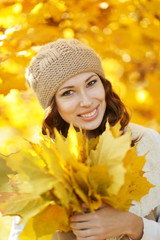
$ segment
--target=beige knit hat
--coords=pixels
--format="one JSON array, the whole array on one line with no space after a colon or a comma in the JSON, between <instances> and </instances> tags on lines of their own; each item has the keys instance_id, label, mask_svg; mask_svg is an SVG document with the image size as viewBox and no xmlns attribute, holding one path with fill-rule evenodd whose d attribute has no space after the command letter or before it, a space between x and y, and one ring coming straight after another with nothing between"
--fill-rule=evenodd
<instances>
[{"instance_id":1,"label":"beige knit hat","mask_svg":"<svg viewBox=\"0 0 160 240\"><path fill-rule=\"evenodd\" d=\"M36 56L32 58L31 62L29 66L26 70L26 78L27 82L31 88L35 93L41 106L45 109L49 106L54 95L59 86L68 79L79 73L86 72L95 72L100 76L104 77L104 73L99 56L96 53L93 49L83 44L76 39L68 39L70 40L62 39L58 39L57 41L46 44L42 47Z\"/></svg>"}]
</instances>

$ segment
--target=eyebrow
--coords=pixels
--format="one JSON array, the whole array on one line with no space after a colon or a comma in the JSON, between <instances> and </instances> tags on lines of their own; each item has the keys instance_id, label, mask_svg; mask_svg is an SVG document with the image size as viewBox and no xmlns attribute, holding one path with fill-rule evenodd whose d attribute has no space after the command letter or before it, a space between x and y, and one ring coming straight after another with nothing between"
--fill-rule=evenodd
<instances>
[{"instance_id":1,"label":"eyebrow","mask_svg":"<svg viewBox=\"0 0 160 240\"><path fill-rule=\"evenodd\" d=\"M60 91L64 89L70 89L75 87L73 86L67 86L62 88L58 91ZM94 74L94 75L89 76L85 81L85 83L89 81L93 76L98 76Z\"/></svg>"}]
</instances>

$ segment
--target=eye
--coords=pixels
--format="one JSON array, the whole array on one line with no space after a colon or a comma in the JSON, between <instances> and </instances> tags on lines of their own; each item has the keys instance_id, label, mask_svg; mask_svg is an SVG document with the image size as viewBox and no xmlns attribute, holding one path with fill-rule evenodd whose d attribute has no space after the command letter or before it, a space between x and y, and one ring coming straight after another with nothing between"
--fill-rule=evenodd
<instances>
[{"instance_id":1,"label":"eye","mask_svg":"<svg viewBox=\"0 0 160 240\"><path fill-rule=\"evenodd\" d=\"M73 94L73 90L69 90L65 91L62 95L63 96L69 96Z\"/></svg>"},{"instance_id":2,"label":"eye","mask_svg":"<svg viewBox=\"0 0 160 240\"><path fill-rule=\"evenodd\" d=\"M96 80L90 80L92 81L88 82L87 87L89 87L95 85L95 83L98 81Z\"/></svg>"}]
</instances>

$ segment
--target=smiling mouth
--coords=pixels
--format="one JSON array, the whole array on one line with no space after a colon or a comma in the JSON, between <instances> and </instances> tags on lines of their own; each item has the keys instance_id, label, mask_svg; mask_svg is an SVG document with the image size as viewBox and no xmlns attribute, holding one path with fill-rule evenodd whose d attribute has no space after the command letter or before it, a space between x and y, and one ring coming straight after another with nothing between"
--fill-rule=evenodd
<instances>
[{"instance_id":1,"label":"smiling mouth","mask_svg":"<svg viewBox=\"0 0 160 240\"><path fill-rule=\"evenodd\" d=\"M97 112L98 107L96 107L93 111L85 114L80 114L79 117L88 118L90 118L94 116Z\"/></svg>"}]
</instances>

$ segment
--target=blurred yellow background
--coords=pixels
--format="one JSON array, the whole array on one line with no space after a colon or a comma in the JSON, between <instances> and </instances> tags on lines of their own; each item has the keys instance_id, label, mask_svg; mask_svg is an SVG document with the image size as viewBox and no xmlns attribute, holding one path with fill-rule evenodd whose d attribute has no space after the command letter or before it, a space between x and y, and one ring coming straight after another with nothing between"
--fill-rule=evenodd
<instances>
[{"instance_id":1,"label":"blurred yellow background","mask_svg":"<svg viewBox=\"0 0 160 240\"><path fill-rule=\"evenodd\" d=\"M0 153L5 154L9 154L18 150L25 144L25 139L36 141L44 114L33 94L28 88L25 82L25 69L28 65L31 59L39 49L41 45L59 38L76 38L89 45L94 48L101 57L106 76L112 83L116 92L120 95L131 115L131 121L149 127L151 127L160 132L160 28L160 0L110 0L106 1L94 0L45 0L41 1L33 0L0 0ZM2 224L9 226L7 221ZM5 240L4 233L2 239Z\"/></svg>"}]
</instances>

